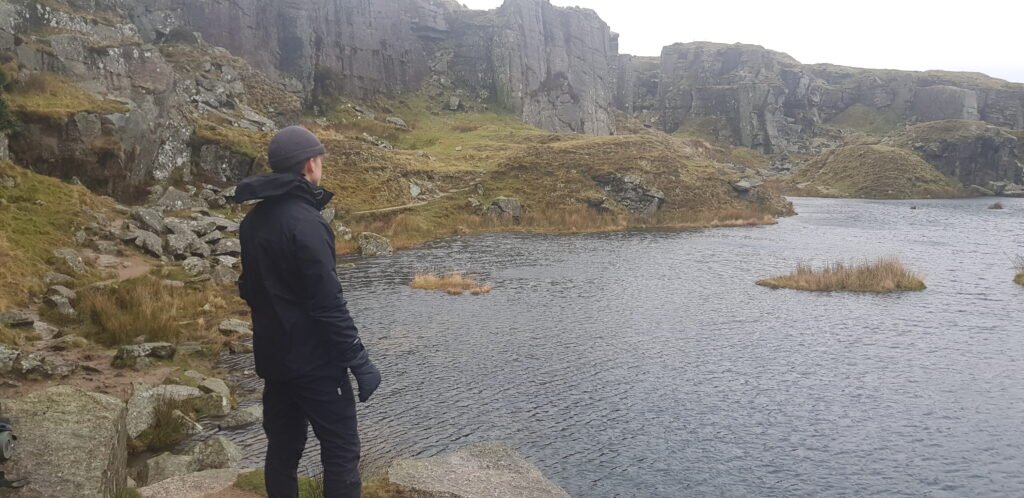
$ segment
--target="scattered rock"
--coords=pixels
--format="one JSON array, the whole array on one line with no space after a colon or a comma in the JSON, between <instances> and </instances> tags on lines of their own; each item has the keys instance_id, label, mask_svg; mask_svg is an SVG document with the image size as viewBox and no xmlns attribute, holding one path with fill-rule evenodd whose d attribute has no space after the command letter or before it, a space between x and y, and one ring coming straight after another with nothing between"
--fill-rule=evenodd
<instances>
[{"instance_id":1,"label":"scattered rock","mask_svg":"<svg viewBox=\"0 0 1024 498\"><path fill-rule=\"evenodd\" d=\"M361 253L364 257L374 257L391 255L394 251L389 240L380 235L368 232L364 232L359 235L358 241Z\"/></svg>"},{"instance_id":2,"label":"scattered rock","mask_svg":"<svg viewBox=\"0 0 1024 498\"><path fill-rule=\"evenodd\" d=\"M36 321L32 326L34 330L42 340L49 340L60 336L61 332L59 328L44 322Z\"/></svg>"},{"instance_id":3,"label":"scattered rock","mask_svg":"<svg viewBox=\"0 0 1024 498\"><path fill-rule=\"evenodd\" d=\"M748 193L755 188L763 184L762 180L752 179L745 179L738 182L733 183L732 186L736 191L743 194Z\"/></svg>"},{"instance_id":4,"label":"scattered rock","mask_svg":"<svg viewBox=\"0 0 1024 498\"><path fill-rule=\"evenodd\" d=\"M200 416L211 416L218 417L225 416L231 412L231 404L228 398L218 393L206 393L191 401L193 407Z\"/></svg>"},{"instance_id":5,"label":"scattered rock","mask_svg":"<svg viewBox=\"0 0 1024 498\"><path fill-rule=\"evenodd\" d=\"M223 266L217 266L212 271L210 276L214 283L218 285L233 285L237 283L239 277L237 273L229 267Z\"/></svg>"},{"instance_id":6,"label":"scattered rock","mask_svg":"<svg viewBox=\"0 0 1024 498\"><path fill-rule=\"evenodd\" d=\"M409 126L407 124L404 120L398 117L387 117L385 122L403 130L409 130Z\"/></svg>"},{"instance_id":7,"label":"scattered rock","mask_svg":"<svg viewBox=\"0 0 1024 498\"><path fill-rule=\"evenodd\" d=\"M11 418L19 436L16 458L6 463L4 468L9 474L29 478L29 485L17 492L16 496L107 498L125 486L127 477L127 437L125 421L126 404L109 396L87 392L71 386L57 386L14 400L3 401L0 412Z\"/></svg>"},{"instance_id":8,"label":"scattered rock","mask_svg":"<svg viewBox=\"0 0 1024 498\"><path fill-rule=\"evenodd\" d=\"M48 286L57 285L66 285L70 284L74 282L74 278L68 275L54 272L50 272L45 274L42 279L43 283Z\"/></svg>"},{"instance_id":9,"label":"scattered rock","mask_svg":"<svg viewBox=\"0 0 1024 498\"><path fill-rule=\"evenodd\" d=\"M486 443L467 446L449 455L424 459L400 460L391 465L387 472L390 482L402 496L449 498L453 497L494 498L516 497L521 498L569 498L568 494L543 476L537 468L528 462L512 448L504 444Z\"/></svg>"},{"instance_id":10,"label":"scattered rock","mask_svg":"<svg viewBox=\"0 0 1024 498\"><path fill-rule=\"evenodd\" d=\"M394 148L392 144L382 138L363 133L362 138L365 142L369 143L379 148L387 150L393 150Z\"/></svg>"},{"instance_id":11,"label":"scattered rock","mask_svg":"<svg viewBox=\"0 0 1024 498\"><path fill-rule=\"evenodd\" d=\"M20 350L11 346L0 344L0 374L6 375L12 372L20 356Z\"/></svg>"},{"instance_id":12,"label":"scattered rock","mask_svg":"<svg viewBox=\"0 0 1024 498\"><path fill-rule=\"evenodd\" d=\"M222 469L234 466L240 461L242 456L240 450L230 441L222 436L215 436L207 440L196 445L189 450L189 454L193 457L196 470L200 470Z\"/></svg>"},{"instance_id":13,"label":"scattered rock","mask_svg":"<svg viewBox=\"0 0 1024 498\"><path fill-rule=\"evenodd\" d=\"M479 200L473 197L471 197L467 199L467 204L466 202L467 207L471 208L472 209L478 209L483 204Z\"/></svg>"},{"instance_id":14,"label":"scattered rock","mask_svg":"<svg viewBox=\"0 0 1024 498\"><path fill-rule=\"evenodd\" d=\"M180 385L167 385L152 387L142 383L134 383L132 394L128 401L127 406L126 428L128 436L132 439L136 438L152 425L154 421L154 415L157 403L161 400L186 401L199 398L203 393L198 388Z\"/></svg>"},{"instance_id":15,"label":"scattered rock","mask_svg":"<svg viewBox=\"0 0 1024 498\"><path fill-rule=\"evenodd\" d=\"M61 285L54 285L49 288L47 292L49 296L59 296L64 298L70 301L77 299L77 294L72 290L68 288Z\"/></svg>"},{"instance_id":16,"label":"scattered rock","mask_svg":"<svg viewBox=\"0 0 1024 498\"><path fill-rule=\"evenodd\" d=\"M263 418L263 411L261 405L255 405L235 410L218 423L220 430L228 430L246 427L261 423Z\"/></svg>"},{"instance_id":17,"label":"scattered rock","mask_svg":"<svg viewBox=\"0 0 1024 498\"><path fill-rule=\"evenodd\" d=\"M217 243L224 239L224 234L218 230L214 230L201 238L203 243L212 245Z\"/></svg>"},{"instance_id":18,"label":"scattered rock","mask_svg":"<svg viewBox=\"0 0 1024 498\"><path fill-rule=\"evenodd\" d=\"M199 257L190 257L182 262L182 268L189 276L195 276L205 274L210 272L211 266L209 262Z\"/></svg>"},{"instance_id":19,"label":"scattered rock","mask_svg":"<svg viewBox=\"0 0 1024 498\"><path fill-rule=\"evenodd\" d=\"M159 236L151 232L142 230L138 230L133 233L133 238L135 245L152 255L158 257L164 257L163 242Z\"/></svg>"},{"instance_id":20,"label":"scattered rock","mask_svg":"<svg viewBox=\"0 0 1024 498\"><path fill-rule=\"evenodd\" d=\"M163 216L157 211L150 208L140 207L132 210L131 215L132 219L138 222L144 228L149 231L159 234L165 233L168 229L165 223Z\"/></svg>"},{"instance_id":21,"label":"scattered rock","mask_svg":"<svg viewBox=\"0 0 1024 498\"><path fill-rule=\"evenodd\" d=\"M162 197L156 202L156 206L164 210L173 211L184 211L195 207L202 208L208 208L208 204L199 199L193 199L188 193L178 190L173 187L169 187L164 193Z\"/></svg>"},{"instance_id":22,"label":"scattered rock","mask_svg":"<svg viewBox=\"0 0 1024 498\"><path fill-rule=\"evenodd\" d=\"M44 300L44 304L45 304L53 309L62 316L69 318L73 318L77 317L77 312L66 297L59 295L49 295Z\"/></svg>"},{"instance_id":23,"label":"scattered rock","mask_svg":"<svg viewBox=\"0 0 1024 498\"><path fill-rule=\"evenodd\" d=\"M224 381L220 379L211 377L203 380L199 383L198 388L205 393L213 393L220 394L222 397L230 399L231 393L230 389Z\"/></svg>"},{"instance_id":24,"label":"scattered rock","mask_svg":"<svg viewBox=\"0 0 1024 498\"><path fill-rule=\"evenodd\" d=\"M180 476L172 477L155 484L138 489L139 495L144 498L204 498L210 496L220 496L220 493L234 489L234 484L242 470L236 469L214 469Z\"/></svg>"},{"instance_id":25,"label":"scattered rock","mask_svg":"<svg viewBox=\"0 0 1024 498\"><path fill-rule=\"evenodd\" d=\"M112 365L117 368L128 368L136 366L141 358L172 359L176 353L176 348L173 344L167 343L144 343L142 344L121 346L118 350L113 360Z\"/></svg>"},{"instance_id":26,"label":"scattered rock","mask_svg":"<svg viewBox=\"0 0 1024 498\"><path fill-rule=\"evenodd\" d=\"M231 354L253 354L254 349L251 343L234 341L229 344L228 348Z\"/></svg>"},{"instance_id":27,"label":"scattered rock","mask_svg":"<svg viewBox=\"0 0 1024 498\"><path fill-rule=\"evenodd\" d=\"M215 257L215 261L220 265L230 268L234 268L238 263L240 259L230 256L223 255Z\"/></svg>"},{"instance_id":28,"label":"scattered rock","mask_svg":"<svg viewBox=\"0 0 1024 498\"><path fill-rule=\"evenodd\" d=\"M170 256L180 259L184 259L190 256L209 257L211 253L210 247L190 231L182 233L176 233L172 234L167 237L167 250Z\"/></svg>"},{"instance_id":29,"label":"scattered rock","mask_svg":"<svg viewBox=\"0 0 1024 498\"><path fill-rule=\"evenodd\" d=\"M658 211L664 203L665 197L661 191L649 186L644 178L636 175L620 175L616 173L611 173L593 178L602 188L613 196L617 202L629 211L635 214L651 215Z\"/></svg>"},{"instance_id":30,"label":"scattered rock","mask_svg":"<svg viewBox=\"0 0 1024 498\"><path fill-rule=\"evenodd\" d=\"M354 234L352 230L340 223L336 223L335 226L335 232L337 237L343 240L348 241L352 239Z\"/></svg>"},{"instance_id":31,"label":"scattered rock","mask_svg":"<svg viewBox=\"0 0 1024 498\"><path fill-rule=\"evenodd\" d=\"M184 455L176 455L169 453L163 453L146 461L143 470L144 479L147 485L158 483L174 477L182 476L190 473L195 470L194 461L193 457Z\"/></svg>"},{"instance_id":32,"label":"scattered rock","mask_svg":"<svg viewBox=\"0 0 1024 498\"><path fill-rule=\"evenodd\" d=\"M82 258L78 252L69 248L61 248L54 251L54 256L67 265L74 273L81 274L87 273L88 270Z\"/></svg>"},{"instance_id":33,"label":"scattered rock","mask_svg":"<svg viewBox=\"0 0 1024 498\"><path fill-rule=\"evenodd\" d=\"M337 214L336 209L332 207L329 207L320 212L322 216L328 223L332 223L335 219Z\"/></svg>"},{"instance_id":34,"label":"scattered rock","mask_svg":"<svg viewBox=\"0 0 1024 498\"><path fill-rule=\"evenodd\" d=\"M522 204L518 199L505 197L498 197L493 200L487 214L495 217L512 219L514 222L519 223L522 217Z\"/></svg>"},{"instance_id":35,"label":"scattered rock","mask_svg":"<svg viewBox=\"0 0 1024 498\"><path fill-rule=\"evenodd\" d=\"M214 247L212 253L215 255L228 255L237 256L241 254L241 244L239 239L231 238L226 238L219 241Z\"/></svg>"},{"instance_id":36,"label":"scattered rock","mask_svg":"<svg viewBox=\"0 0 1024 498\"><path fill-rule=\"evenodd\" d=\"M252 335L251 325L247 322L235 319L228 319L220 322L218 329L223 335L227 336L239 334L246 335Z\"/></svg>"},{"instance_id":37,"label":"scattered rock","mask_svg":"<svg viewBox=\"0 0 1024 498\"><path fill-rule=\"evenodd\" d=\"M78 370L79 366L75 363L65 362L44 356L40 352L27 355L23 355L19 358L14 367L14 372L23 378L29 380L61 379L69 377Z\"/></svg>"},{"instance_id":38,"label":"scattered rock","mask_svg":"<svg viewBox=\"0 0 1024 498\"><path fill-rule=\"evenodd\" d=\"M30 312L21 310L11 310L0 313L0 325L10 328L25 328L32 327L38 319L36 315Z\"/></svg>"}]
</instances>

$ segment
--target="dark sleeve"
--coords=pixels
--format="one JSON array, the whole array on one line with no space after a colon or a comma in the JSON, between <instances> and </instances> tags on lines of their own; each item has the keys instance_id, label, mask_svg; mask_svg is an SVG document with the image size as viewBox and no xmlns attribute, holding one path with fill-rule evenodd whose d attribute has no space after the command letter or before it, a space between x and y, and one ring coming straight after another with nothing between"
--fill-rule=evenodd
<instances>
[{"instance_id":1,"label":"dark sleeve","mask_svg":"<svg viewBox=\"0 0 1024 498\"><path fill-rule=\"evenodd\" d=\"M315 326L326 336L333 351L332 357L344 364L351 363L363 355L364 348L360 341L357 328L347 308L342 289L337 277L334 239L330 229L316 220L303 223L297 227L294 237L294 255L299 269L301 280L308 291L307 311Z\"/></svg>"}]
</instances>

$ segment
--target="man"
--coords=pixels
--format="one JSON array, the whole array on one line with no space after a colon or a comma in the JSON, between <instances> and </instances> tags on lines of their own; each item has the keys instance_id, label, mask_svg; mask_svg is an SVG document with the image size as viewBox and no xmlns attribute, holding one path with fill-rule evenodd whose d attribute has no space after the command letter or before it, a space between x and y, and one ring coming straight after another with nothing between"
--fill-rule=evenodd
<instances>
[{"instance_id":1,"label":"man","mask_svg":"<svg viewBox=\"0 0 1024 498\"><path fill-rule=\"evenodd\" d=\"M357 381L361 403L367 401L382 381L379 372L370 361L348 310L336 273L335 235L320 213L334 195L320 187L324 146L304 127L288 127L276 135L269 145L268 158L273 174L245 179L236 189L235 202L261 200L240 224L243 272L238 284L241 295L251 309L256 373L264 380L264 428L268 442L265 471L267 493L270 498L298 498L297 468L306 444L307 427L311 424L320 443L326 498L360 497L359 459L360 455L354 394L346 369L351 370Z\"/></svg>"}]
</instances>

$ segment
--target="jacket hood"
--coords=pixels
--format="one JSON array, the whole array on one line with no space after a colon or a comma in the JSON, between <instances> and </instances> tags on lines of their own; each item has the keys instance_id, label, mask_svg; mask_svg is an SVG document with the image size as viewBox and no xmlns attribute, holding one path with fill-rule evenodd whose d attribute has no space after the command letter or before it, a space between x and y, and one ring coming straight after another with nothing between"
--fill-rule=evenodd
<instances>
[{"instance_id":1,"label":"jacket hood","mask_svg":"<svg viewBox=\"0 0 1024 498\"><path fill-rule=\"evenodd\" d=\"M237 186L232 202L241 203L256 200L267 200L291 196L298 197L308 202L321 211L331 200L334 194L324 189L314 186L303 177L289 173L274 173L266 175L250 177L244 180Z\"/></svg>"}]
</instances>

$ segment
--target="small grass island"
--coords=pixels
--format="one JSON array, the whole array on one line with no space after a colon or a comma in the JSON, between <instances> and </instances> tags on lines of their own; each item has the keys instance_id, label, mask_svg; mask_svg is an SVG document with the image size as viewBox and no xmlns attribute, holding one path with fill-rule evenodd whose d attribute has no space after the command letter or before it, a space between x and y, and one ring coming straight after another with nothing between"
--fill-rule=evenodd
<instances>
[{"instance_id":1,"label":"small grass island","mask_svg":"<svg viewBox=\"0 0 1024 498\"><path fill-rule=\"evenodd\" d=\"M472 278L461 273L451 273L442 275L427 273L418 273L410 284L413 289L430 290L444 292L450 295L462 295L467 292L475 296L491 293L492 287L489 285L482 284Z\"/></svg>"},{"instance_id":2,"label":"small grass island","mask_svg":"<svg viewBox=\"0 0 1024 498\"><path fill-rule=\"evenodd\" d=\"M845 292L884 293L910 291L922 291L927 288L921 277L908 270L897 258L883 258L870 262L854 265L841 262L829 264L820 269L816 269L809 265L801 264L793 274L758 281L757 285L777 289L789 289L819 292Z\"/></svg>"}]
</instances>

